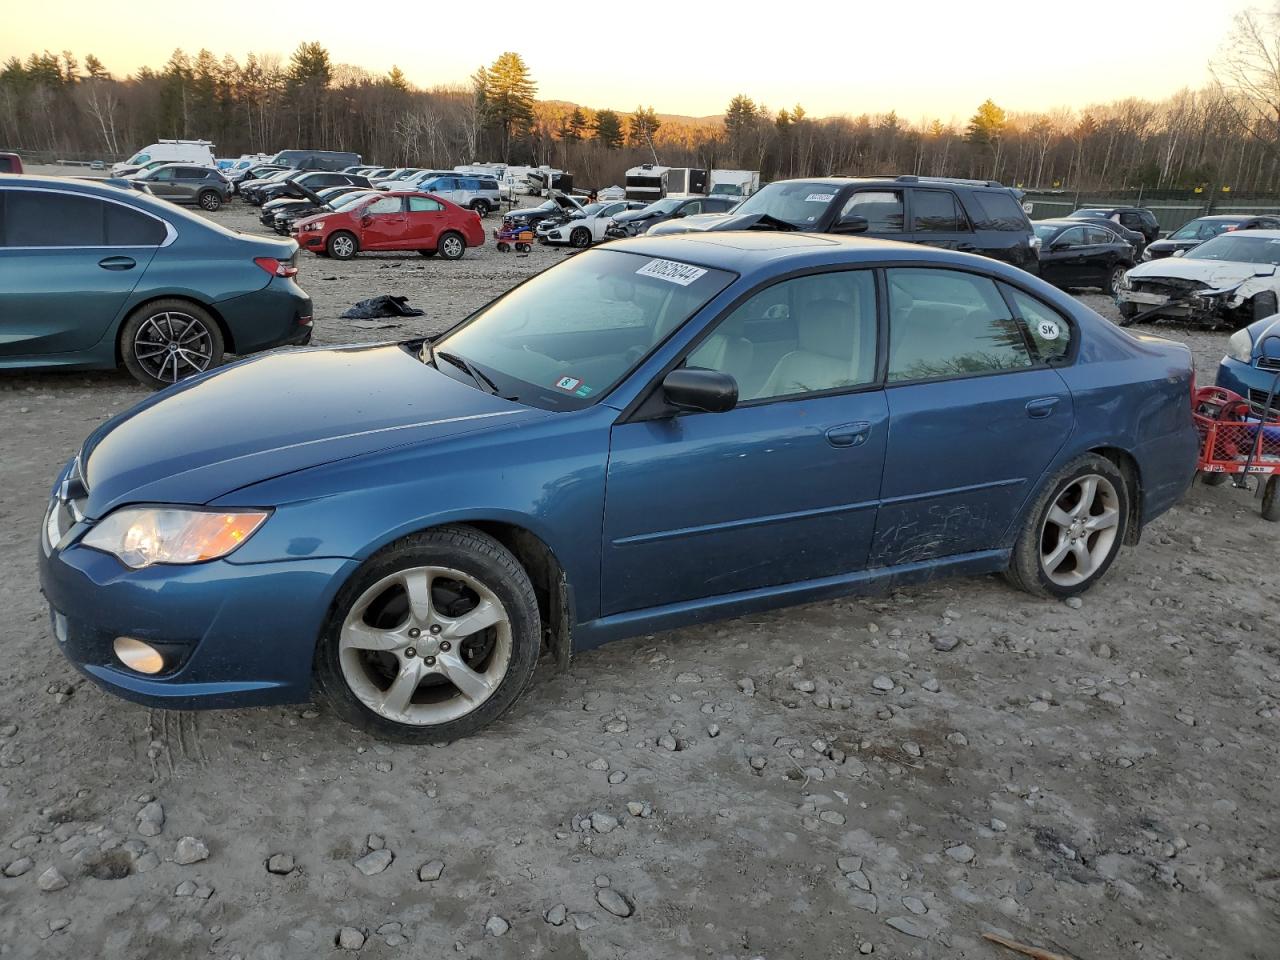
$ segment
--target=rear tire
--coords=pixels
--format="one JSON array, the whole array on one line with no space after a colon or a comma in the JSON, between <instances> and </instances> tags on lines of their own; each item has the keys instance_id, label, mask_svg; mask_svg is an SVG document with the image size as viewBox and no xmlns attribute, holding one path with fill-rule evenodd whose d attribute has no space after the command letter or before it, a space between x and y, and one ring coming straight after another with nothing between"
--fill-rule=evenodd
<instances>
[{"instance_id":1,"label":"rear tire","mask_svg":"<svg viewBox=\"0 0 1280 960\"><path fill-rule=\"evenodd\" d=\"M1114 296L1120 282L1128 270L1132 268L1132 264L1128 264L1121 262L1113 265L1108 273L1104 284L1103 291L1105 294Z\"/></svg>"},{"instance_id":2,"label":"rear tire","mask_svg":"<svg viewBox=\"0 0 1280 960\"><path fill-rule=\"evenodd\" d=\"M1261 505L1261 516L1266 520L1272 522L1280 522L1280 477L1274 474L1266 480Z\"/></svg>"},{"instance_id":3,"label":"rear tire","mask_svg":"<svg viewBox=\"0 0 1280 960\"><path fill-rule=\"evenodd\" d=\"M466 249L466 243L462 236L454 231L448 231L440 237L437 247L437 251L444 260L456 260L461 259Z\"/></svg>"},{"instance_id":4,"label":"rear tire","mask_svg":"<svg viewBox=\"0 0 1280 960\"><path fill-rule=\"evenodd\" d=\"M358 250L358 242L355 236L347 231L336 231L327 238L325 248L329 256L338 260L351 260Z\"/></svg>"},{"instance_id":5,"label":"rear tire","mask_svg":"<svg viewBox=\"0 0 1280 960\"><path fill-rule=\"evenodd\" d=\"M213 212L219 210L222 204L222 198L216 191L205 191L199 194L198 201L201 208L208 212Z\"/></svg>"},{"instance_id":6,"label":"rear tire","mask_svg":"<svg viewBox=\"0 0 1280 960\"><path fill-rule=\"evenodd\" d=\"M1042 597L1067 598L1087 591L1107 572L1125 540L1130 514L1130 491L1123 475L1109 459L1088 453L1067 465L1048 483L1027 512L1005 576L1015 587Z\"/></svg>"},{"instance_id":7,"label":"rear tire","mask_svg":"<svg viewBox=\"0 0 1280 960\"><path fill-rule=\"evenodd\" d=\"M368 560L341 589L318 644L315 671L317 689L343 719L379 738L417 744L453 741L478 732L506 712L525 691L534 673L540 649L541 624L532 583L514 555L493 538L466 526L444 526L405 538ZM467 633L464 621L485 606L489 609L475 621L486 625Z\"/></svg>"},{"instance_id":8,"label":"rear tire","mask_svg":"<svg viewBox=\"0 0 1280 960\"><path fill-rule=\"evenodd\" d=\"M217 366L224 356L224 341L220 328L210 313L195 303L175 298L165 298L145 305L132 313L121 327L120 351L125 367L132 376L149 389L158 390Z\"/></svg>"},{"instance_id":9,"label":"rear tire","mask_svg":"<svg viewBox=\"0 0 1280 960\"><path fill-rule=\"evenodd\" d=\"M489 205L484 199L477 199L471 203L471 209L478 214L481 218L488 216L490 209Z\"/></svg>"}]
</instances>

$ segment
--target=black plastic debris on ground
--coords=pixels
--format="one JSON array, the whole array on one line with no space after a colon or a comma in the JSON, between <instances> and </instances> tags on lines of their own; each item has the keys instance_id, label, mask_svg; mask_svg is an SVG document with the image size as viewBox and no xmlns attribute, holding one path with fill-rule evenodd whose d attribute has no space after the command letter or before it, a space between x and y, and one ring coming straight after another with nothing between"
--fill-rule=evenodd
<instances>
[{"instance_id":1,"label":"black plastic debris on ground","mask_svg":"<svg viewBox=\"0 0 1280 960\"><path fill-rule=\"evenodd\" d=\"M422 316L424 312L409 305L406 297L400 296L382 295L357 302L342 314L342 318L349 319L366 320L393 317L413 317Z\"/></svg>"}]
</instances>

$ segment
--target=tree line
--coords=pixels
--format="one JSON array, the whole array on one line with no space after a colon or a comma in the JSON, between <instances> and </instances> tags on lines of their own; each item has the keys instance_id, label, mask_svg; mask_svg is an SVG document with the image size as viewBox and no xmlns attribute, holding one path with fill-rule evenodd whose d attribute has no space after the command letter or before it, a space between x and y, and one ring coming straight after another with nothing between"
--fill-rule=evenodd
<instances>
[{"instance_id":1,"label":"tree line","mask_svg":"<svg viewBox=\"0 0 1280 960\"><path fill-rule=\"evenodd\" d=\"M1280 13L1239 15L1205 90L1184 89L1160 101L1129 98L1079 108L1016 114L987 99L964 125L928 118L913 123L894 113L812 117L801 105L772 109L744 93L733 98L722 117L699 120L663 115L647 104L627 113L537 98L537 86L520 54L507 52L460 84L418 89L394 66L382 74L335 62L319 43L301 43L287 60L271 54L249 54L244 60L176 50L164 65L115 78L92 53L81 63L70 50L10 58L0 69L0 148L75 158L119 158L159 138L207 138L222 156L295 147L354 150L371 162L438 167L485 160L551 165L572 171L583 186L621 183L625 169L638 163L758 169L764 178L901 173L993 179L1030 188L1095 189L1134 188L1280 191L1280 63L1267 54L1280 42Z\"/></svg>"}]
</instances>

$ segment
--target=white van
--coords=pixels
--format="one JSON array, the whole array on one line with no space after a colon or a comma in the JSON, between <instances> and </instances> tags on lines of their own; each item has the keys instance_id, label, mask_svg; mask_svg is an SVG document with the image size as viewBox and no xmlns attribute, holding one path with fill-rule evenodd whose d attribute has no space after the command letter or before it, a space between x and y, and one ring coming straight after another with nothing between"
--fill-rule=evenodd
<instances>
[{"instance_id":1,"label":"white van","mask_svg":"<svg viewBox=\"0 0 1280 960\"><path fill-rule=\"evenodd\" d=\"M149 162L159 160L211 167L216 167L216 162L213 152L214 143L206 140L167 140L163 139L142 149L126 161L112 165L111 175L116 177L125 176L136 171Z\"/></svg>"}]
</instances>

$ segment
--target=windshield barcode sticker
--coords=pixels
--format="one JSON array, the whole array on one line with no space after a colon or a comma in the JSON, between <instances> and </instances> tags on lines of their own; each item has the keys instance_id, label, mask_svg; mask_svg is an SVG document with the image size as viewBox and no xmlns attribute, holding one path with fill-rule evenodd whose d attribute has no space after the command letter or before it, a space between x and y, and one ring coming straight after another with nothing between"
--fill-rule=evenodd
<instances>
[{"instance_id":1,"label":"windshield barcode sticker","mask_svg":"<svg viewBox=\"0 0 1280 960\"><path fill-rule=\"evenodd\" d=\"M809 195L805 198L805 202L829 202L834 199L834 194L826 193L814 193Z\"/></svg>"},{"instance_id":2,"label":"windshield barcode sticker","mask_svg":"<svg viewBox=\"0 0 1280 960\"><path fill-rule=\"evenodd\" d=\"M683 286L687 286L696 281L707 273L706 269L674 261L656 259L651 261L636 271L637 275L653 277Z\"/></svg>"}]
</instances>

